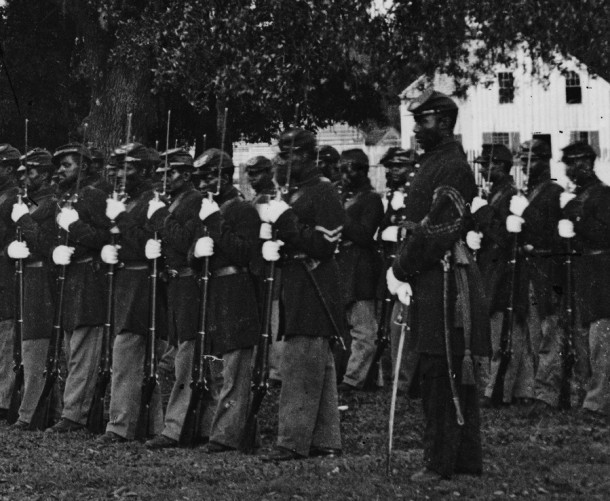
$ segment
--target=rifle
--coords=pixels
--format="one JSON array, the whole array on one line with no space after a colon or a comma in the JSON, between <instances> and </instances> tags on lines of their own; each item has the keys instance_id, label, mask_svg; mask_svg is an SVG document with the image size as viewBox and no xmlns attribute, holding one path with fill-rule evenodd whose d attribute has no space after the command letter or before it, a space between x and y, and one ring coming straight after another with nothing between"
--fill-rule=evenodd
<instances>
[{"instance_id":1,"label":"rifle","mask_svg":"<svg viewBox=\"0 0 610 501\"><path fill-rule=\"evenodd\" d=\"M106 316L102 336L101 359L92 404L88 414L87 427L90 432L96 434L100 434L105 431L104 414L104 406L107 387L111 379L112 351L112 343L114 327L114 282L115 264L108 264L107 274ZM115 225L111 230L111 245L115 245L118 230Z\"/></svg>"},{"instance_id":2,"label":"rifle","mask_svg":"<svg viewBox=\"0 0 610 501\"><path fill-rule=\"evenodd\" d=\"M275 271L275 260L268 262L268 271L265 280L265 289L264 294L262 331L258 343L252 377L252 398L249 407L241 449L243 452L250 453L254 452L256 442L258 423L258 415L264 398L268 390L269 364L268 358L271 340L271 326L272 314L273 294ZM277 230L274 231L273 240L277 240Z\"/></svg>"},{"instance_id":3,"label":"rifle","mask_svg":"<svg viewBox=\"0 0 610 501\"><path fill-rule=\"evenodd\" d=\"M499 351L494 356L494 360L500 359L491 397L491 401L494 406L499 406L503 404L504 398L504 392L505 378L509 363L512 357L512 343L514 320L514 311L515 291L517 287L517 269L518 243L518 234L514 234L511 250L511 257L509 263L509 301L504 313L503 318Z\"/></svg>"},{"instance_id":4,"label":"rifle","mask_svg":"<svg viewBox=\"0 0 610 501\"><path fill-rule=\"evenodd\" d=\"M566 249L566 256L564 261L566 274L566 306L564 318L565 327L564 344L562 351L563 364L564 368L561 384L559 398L559 404L560 408L569 409L571 406L571 387L570 382L574 366L576 361L574 345L575 331L574 297L573 276L572 259L573 253L570 239L566 239L565 245Z\"/></svg>"},{"instance_id":5,"label":"rifle","mask_svg":"<svg viewBox=\"0 0 610 501\"><path fill-rule=\"evenodd\" d=\"M53 417L53 410L55 399L56 382L60 379L60 359L63 330L63 320L62 316L67 266L61 264L57 280L56 301L54 312L53 325L46 364L44 385L38 403L31 420L30 425L30 430L44 430L52 425ZM68 235L66 232L64 245L68 245Z\"/></svg>"},{"instance_id":6,"label":"rifle","mask_svg":"<svg viewBox=\"0 0 610 501\"><path fill-rule=\"evenodd\" d=\"M13 340L13 355L15 378L14 384L12 390L10 402L7 415L7 420L8 424L13 424L18 420L20 407L23 395L24 379L24 369L22 361L22 352L21 350L23 327L24 291L23 268L23 259L18 259L15 266L16 282L15 315L15 330ZM19 242L23 241L21 228L18 224L17 229L17 239ZM21 201L21 196L19 196L19 204Z\"/></svg>"},{"instance_id":7,"label":"rifle","mask_svg":"<svg viewBox=\"0 0 610 501\"><path fill-rule=\"evenodd\" d=\"M210 391L208 376L210 372L210 363L217 358L206 353L207 337L206 326L208 306L209 276L209 257L204 257L202 266L199 303L198 333L193 356L192 377L190 385L191 393L189 404L179 439L179 445L194 446L200 443L202 415L204 411L204 402L209 395ZM203 236L208 236L207 228L205 228Z\"/></svg>"},{"instance_id":8,"label":"rifle","mask_svg":"<svg viewBox=\"0 0 610 501\"><path fill-rule=\"evenodd\" d=\"M152 260L150 265L149 286L149 333L146 344L144 368L144 376L142 384L141 399L138 419L135 432L135 438L138 440L146 440L149 433L150 423L150 408L153 395L158 383L157 378L156 329L157 285L158 279L158 258ZM168 159L170 128L171 110L168 110L168 114L166 134L166 144L165 167L163 183L163 195L165 195L167 182ZM157 232L154 232L153 240L158 240L159 236ZM155 199L158 200L159 194L155 191Z\"/></svg>"}]
</instances>

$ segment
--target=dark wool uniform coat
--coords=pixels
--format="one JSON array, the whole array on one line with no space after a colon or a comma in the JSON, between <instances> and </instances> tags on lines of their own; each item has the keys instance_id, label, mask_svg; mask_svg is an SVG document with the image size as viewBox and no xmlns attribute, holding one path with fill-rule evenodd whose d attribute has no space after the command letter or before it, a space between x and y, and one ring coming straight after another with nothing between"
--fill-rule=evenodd
<instances>
[{"instance_id":1,"label":"dark wool uniform coat","mask_svg":"<svg viewBox=\"0 0 610 501\"><path fill-rule=\"evenodd\" d=\"M212 354L220 355L238 349L248 348L255 345L261 332L255 282L249 270L251 261L260 253L259 238L260 219L256 210L249 202L244 201L237 189L231 188L228 192L221 195L217 200L220 206L220 211L209 216L200 225L197 238L203 235L203 227L207 228L209 235L214 241L214 254L210 259L210 273L207 326L211 342L208 348ZM202 259L193 259L193 266L200 272ZM230 273L223 276L215 276L216 273L222 273L230 269Z\"/></svg>"},{"instance_id":2,"label":"dark wool uniform coat","mask_svg":"<svg viewBox=\"0 0 610 501\"><path fill-rule=\"evenodd\" d=\"M0 255L0 292L2 299L0 302L0 321L14 318L15 312L15 270L14 261L6 255L6 249L11 242L15 239L15 224L11 218L11 214L13 206L17 201L17 196L19 191L14 182L9 182L0 188L0 243L2 251Z\"/></svg>"},{"instance_id":3,"label":"dark wool uniform coat","mask_svg":"<svg viewBox=\"0 0 610 501\"><path fill-rule=\"evenodd\" d=\"M64 330L71 331L82 326L98 326L104 324L105 314L103 306L105 300L103 274L100 270L99 263L99 254L102 247L110 241L109 222L105 215L106 201L106 194L95 188L88 186L79 190L78 197L73 207L78 213L80 219L70 225L68 236L67 245L76 248L71 259L71 264L67 266L63 308L62 312L63 326ZM66 243L65 232L56 225L58 239L54 245ZM70 198L74 198L71 190L61 196L60 205L64 206Z\"/></svg>"},{"instance_id":4,"label":"dark wool uniform coat","mask_svg":"<svg viewBox=\"0 0 610 501\"><path fill-rule=\"evenodd\" d=\"M564 251L563 244L557 233L557 224L561 216L561 211L559 201L563 188L552 180L547 180L540 183L528 192L529 205L522 214L524 222L520 240L523 245L531 245L535 250L526 257L527 274L534 290L536 305L541 318L557 313L564 284L564 277L562 268Z\"/></svg>"},{"instance_id":5,"label":"dark wool uniform coat","mask_svg":"<svg viewBox=\"0 0 610 501\"><path fill-rule=\"evenodd\" d=\"M302 180L298 183L296 192L291 195L289 202L292 208L281 215L276 222L275 227L278 231L278 238L286 243L282 249L287 257L282 263L282 285L281 300L285 317L285 327L284 334L286 338L297 336L332 337L335 332L312 282L306 271L305 266L313 268L311 272L341 332L343 328L344 308L340 293L339 272L335 257L336 243L327 240L322 230L331 231L344 224L345 215L335 188L327 181L321 181L318 171L314 169Z\"/></svg>"},{"instance_id":6,"label":"dark wool uniform coat","mask_svg":"<svg viewBox=\"0 0 610 501\"><path fill-rule=\"evenodd\" d=\"M375 299L378 280L381 269L381 258L377 251L374 236L383 217L383 206L380 195L374 191L368 179L366 185L353 193L345 193L343 202L346 213L346 221L342 233L340 249L337 259L340 271L340 278L344 293L344 301L346 305L355 301Z\"/></svg>"},{"instance_id":7,"label":"dark wool uniform coat","mask_svg":"<svg viewBox=\"0 0 610 501\"><path fill-rule=\"evenodd\" d=\"M461 237L465 222L464 206L470 203L477 191L472 172L461 147L456 141L452 140L443 143L421 157L419 169L412 182L409 197L405 200L407 220L417 224L401 248L392 268L398 280L409 282L413 289L413 302L411 308L412 349L422 354L445 356L444 332L443 271L441 260L447 250L451 250ZM473 261L464 266L468 277L470 312L472 321L471 340L472 355L489 356L490 348L488 311L478 270ZM464 338L460 323L464 312L457 312L456 285L452 265L449 300L450 310L450 323L453 356L461 356L464 352Z\"/></svg>"},{"instance_id":8,"label":"dark wool uniform coat","mask_svg":"<svg viewBox=\"0 0 610 501\"><path fill-rule=\"evenodd\" d=\"M610 250L610 187L597 180L590 185L582 189L577 190L577 197L569 202L564 209L564 216L573 222L576 235L574 239L574 250L580 254L575 260L574 273L576 292L582 322L586 323L605 318L610 318Z\"/></svg>"},{"instance_id":9,"label":"dark wool uniform coat","mask_svg":"<svg viewBox=\"0 0 610 501\"><path fill-rule=\"evenodd\" d=\"M147 213L149 202L155 196L151 181L144 181L125 199L126 211L120 214L115 221L120 233L117 238L117 242L120 246L118 254L119 263L115 268L114 313L114 327L116 333L126 332L142 335L148 335L150 297L149 262L145 254L145 248L146 242L154 237L154 233L147 228ZM159 279L157 285L158 292L157 296L156 317L157 335L161 338L166 336L166 317L165 304L159 291L165 284Z\"/></svg>"},{"instance_id":10,"label":"dark wool uniform coat","mask_svg":"<svg viewBox=\"0 0 610 501\"><path fill-rule=\"evenodd\" d=\"M24 340L45 339L51 336L56 291L55 266L51 260L47 250L55 244L57 234L55 219L57 204L57 197L54 187L49 187L38 190L32 197L37 205L30 206L30 213L21 217L19 221L22 231L23 240L26 242L31 254L29 258L24 261L24 319L22 335Z\"/></svg>"},{"instance_id":11,"label":"dark wool uniform coat","mask_svg":"<svg viewBox=\"0 0 610 501\"><path fill-rule=\"evenodd\" d=\"M494 182L489 196L488 205L482 207L472 215L474 222L474 229L483 233L482 247L477 254L477 259L490 307L490 313L504 312L508 306L510 291L510 266L509 262L512 258L513 247L515 242L515 235L508 232L506 228L506 218L511 214L509 208L512 196L518 194L511 177L507 177L499 184ZM524 319L527 312L528 302L528 288L523 259L518 256L517 263L515 291L513 306L515 313Z\"/></svg>"},{"instance_id":12,"label":"dark wool uniform coat","mask_svg":"<svg viewBox=\"0 0 610 501\"><path fill-rule=\"evenodd\" d=\"M170 206L157 210L148 222L147 227L148 231L157 232L162 239L163 251L169 276L167 295L168 334L170 342L174 344L191 340L195 338L197 331L199 289L197 279L189 266L188 255L200 225L198 214L201 206L202 194L191 186L174 198Z\"/></svg>"}]
</instances>

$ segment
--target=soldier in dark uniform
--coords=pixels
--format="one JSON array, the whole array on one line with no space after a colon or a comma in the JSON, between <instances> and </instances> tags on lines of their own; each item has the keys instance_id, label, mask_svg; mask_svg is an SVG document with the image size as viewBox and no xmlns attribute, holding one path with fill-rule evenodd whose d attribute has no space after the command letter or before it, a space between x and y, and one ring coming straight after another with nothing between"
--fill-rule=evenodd
<instances>
[{"instance_id":1,"label":"soldier in dark uniform","mask_svg":"<svg viewBox=\"0 0 610 501\"><path fill-rule=\"evenodd\" d=\"M333 147L329 145L324 145L317 148L317 152L316 163L323 176L336 186L341 183L341 173L338 164L340 156L337 150Z\"/></svg>"},{"instance_id":2,"label":"soldier in dark uniform","mask_svg":"<svg viewBox=\"0 0 610 501\"><path fill-rule=\"evenodd\" d=\"M100 305L104 304L104 289L103 276L96 265L100 250L110 239L108 219L104 215L106 194L90 186L79 185L80 176L86 177L90 161L90 152L80 143L71 143L56 149L52 161L58 166L59 200L60 210L56 218L58 240L47 250L56 265L67 266L62 316L68 373L65 383L62 417L57 423L45 431L59 433L75 431L85 427L94 392L100 357L104 312Z\"/></svg>"},{"instance_id":3,"label":"soldier in dark uniform","mask_svg":"<svg viewBox=\"0 0 610 501\"><path fill-rule=\"evenodd\" d=\"M17 186L17 169L19 165L21 154L17 149L8 144L0 144L0 236L2 252L0 254L0 292L3 299L0 303L0 420L5 418L9 405L14 382L13 361L13 345L15 306L14 301L15 291L14 265L12 260L5 254L4 250L15 238L15 224L11 217L11 212L20 190Z\"/></svg>"},{"instance_id":4,"label":"soldier in dark uniform","mask_svg":"<svg viewBox=\"0 0 610 501\"><path fill-rule=\"evenodd\" d=\"M405 201L409 234L387 275L389 291L396 293L400 301L406 304L412 288L413 301L408 321L414 334L411 347L419 353L420 390L426 422L423 440L425 468L411 477L413 481L427 481L450 477L455 473L480 474L482 470L482 457L478 400L472 356L489 356L489 328L486 308L482 299L480 278L461 237L468 214L468 205L477 193L474 178L463 150L452 134L458 110L453 100L441 93L429 90L408 105L415 118L414 136L426 153L420 159L421 165L413 180L409 196Z\"/></svg>"},{"instance_id":5,"label":"soldier in dark uniform","mask_svg":"<svg viewBox=\"0 0 610 501\"><path fill-rule=\"evenodd\" d=\"M483 144L482 153L474 162L480 163L482 176L491 182L487 199L478 196L472 201L471 210L475 229L469 232L466 239L469 247L477 253L477 260L485 286L486 295L490 303L491 339L493 353L497 353L500 347L503 319L509 300L511 281L509 265L515 245L515 234L508 233L505 220L510 213L509 207L512 196L517 194L510 172L513 164L512 152L503 144ZM517 264L515 292L512 306L514 314L512 333L512 355L504 377L503 402L509 404L515 399L522 404L529 404L533 395L534 365L526 319L528 300L527 280L520 272L522 263ZM492 360L491 368L481 405L487 407L491 406L491 400L500 360Z\"/></svg>"},{"instance_id":6,"label":"soldier in dark uniform","mask_svg":"<svg viewBox=\"0 0 610 501\"><path fill-rule=\"evenodd\" d=\"M252 203L257 209L276 196L277 189L274 183L274 169L272 161L263 156L256 156L246 161L246 170L249 182L255 193ZM281 380L280 370L281 356L284 341L278 339L279 327L279 287L281 280L281 270L276 267L275 272L271 319L272 343L269 349L269 379L277 381ZM253 271L257 278L259 306L261 313L263 308L265 277L264 259L255 260ZM260 226L259 238L263 241L271 239L272 235L271 224L262 222Z\"/></svg>"},{"instance_id":7,"label":"soldier in dark uniform","mask_svg":"<svg viewBox=\"0 0 610 501\"><path fill-rule=\"evenodd\" d=\"M281 368L282 382L279 406L279 425L277 449L263 459L277 461L324 455L337 455L341 450L336 376L330 340L334 335L339 336L344 312L338 281L338 268L334 257L345 216L336 192L331 183L321 179L319 170L315 166L316 153L314 134L301 129L290 129L280 136L279 143L280 155L286 159L291 181L297 189L289 197L290 206L284 201L271 200L267 211L261 211L261 219L274 225L280 240L263 243L263 256L267 261L279 259L279 250L284 246L285 260L282 264L282 282L281 301L285 314L285 344Z\"/></svg>"},{"instance_id":8,"label":"soldier in dark uniform","mask_svg":"<svg viewBox=\"0 0 610 501\"><path fill-rule=\"evenodd\" d=\"M405 150L398 147L390 147L379 162L386 168L386 193L383 199L385 213L380 225L378 238L381 244L384 263L384 271L381 275L381 286L380 299L385 297L387 289L385 278L385 272L394 260L399 244L399 238L404 236L408 224L405 211L405 200L409 195L411 184L419 166L419 157L413 149ZM392 300L392 312L389 324L389 330L392 365L395 366L398 353L398 346L401 328L396 322L401 310L401 305ZM407 342L403 351L403 359L399 377L401 386L408 387L415 374L416 364L416 358L406 350L409 343ZM400 230L404 226L405 230Z\"/></svg>"},{"instance_id":9,"label":"soldier in dark uniform","mask_svg":"<svg viewBox=\"0 0 610 501\"><path fill-rule=\"evenodd\" d=\"M210 257L210 274L208 312L208 330L210 338L209 354L222 358L223 364L222 376L216 382L219 395L214 414L206 452L215 453L237 449L241 445L248 412L253 352L261 331L255 284L250 272L250 265L259 252L259 233L260 219L253 205L245 201L239 192L232 184L234 166L228 154L217 149L210 149L203 153L195 162L200 181L199 189L207 195L202 201L199 216L201 222L197 240L193 248L194 268L200 270L199 259L210 254L204 249L212 243L213 253ZM204 227L210 235L204 237Z\"/></svg>"},{"instance_id":10,"label":"soldier in dark uniform","mask_svg":"<svg viewBox=\"0 0 610 501\"><path fill-rule=\"evenodd\" d=\"M349 391L355 389L362 389L376 350L375 344L377 329L375 314L376 289L381 268L381 262L377 252L374 237L383 216L383 206L380 195L375 192L368 177L369 163L367 155L360 148L343 151L338 164L343 176L343 205L346 212L346 219L341 238L337 260L339 265L341 282L345 293L343 300L346 307L346 318L351 334L351 352L339 391Z\"/></svg>"},{"instance_id":11,"label":"soldier in dark uniform","mask_svg":"<svg viewBox=\"0 0 610 501\"><path fill-rule=\"evenodd\" d=\"M16 259L24 259L24 301L22 339L22 359L24 367L24 387L18 420L12 425L12 429L27 430L33 415L44 385L44 375L42 369L45 365L49 344L54 308L54 271L47 252L56 237L55 217L57 204L57 196L51 181L55 169L53 165L51 153L43 149L37 148L30 151L22 158L23 164L27 171L28 195L37 203L29 206L23 201L14 205L11 217L22 230L22 242L12 241L7 250L9 257Z\"/></svg>"},{"instance_id":12,"label":"soldier in dark uniform","mask_svg":"<svg viewBox=\"0 0 610 501\"><path fill-rule=\"evenodd\" d=\"M123 160L117 174L124 196L120 201L115 196L106 200L106 215L111 222L116 238L116 244L107 244L102 248L101 258L104 263L115 265L114 310L114 328L115 336L112 354L112 380L109 419L105 434L98 439L98 443L105 444L134 440L140 405L144 362L149 324L149 268L145 253L146 242L153 237L153 233L146 229L147 215L150 200L155 196L150 178L151 172L156 163L149 149L138 143L129 143L118 148L116 152ZM151 402L151 434L161 433L163 417L159 387L157 386ZM161 310L165 307L158 296L157 319L165 318ZM158 320L157 325L162 326L162 322Z\"/></svg>"},{"instance_id":13,"label":"soldier in dark uniform","mask_svg":"<svg viewBox=\"0 0 610 501\"><path fill-rule=\"evenodd\" d=\"M167 191L172 200L169 206L162 200L154 200L149 201L147 231L157 232L161 240L149 239L146 244L145 251L147 259L154 259L164 256L169 280L167 292L168 298L167 312L168 318L168 333L170 342L178 347L175 358L175 381L166 410L163 432L145 443L146 447L152 449L158 449L177 446L191 395L190 383L192 362L194 350L194 339L197 332L199 289L195 272L189 265L189 251L197 235L201 222L198 216L201 205L202 195L195 187L192 180L193 160L186 150L177 148L161 153L162 161L167 155L168 169L166 173L163 166L156 170L167 176ZM207 427L202 428L210 430L212 413L208 411L206 418Z\"/></svg>"},{"instance_id":14,"label":"soldier in dark uniform","mask_svg":"<svg viewBox=\"0 0 610 501\"><path fill-rule=\"evenodd\" d=\"M537 139L524 143L521 147L521 160L525 174L530 163L527 184L527 197L520 195L513 196L510 203L511 214L507 219L508 232L519 233L521 249L525 256L526 269L535 304L530 304L528 310L528 323L532 325L531 319L533 314L540 318L541 340L536 332L530 332L535 356L539 356L534 386L534 396L536 400L525 412L533 416L546 409L558 407L563 371L563 365L561 353L564 342L565 331L559 320L559 306L562 300L561 295L563 289L562 258L563 249L556 228L561 215L559 199L563 189L551 177L550 165L551 151L547 142Z\"/></svg>"},{"instance_id":15,"label":"soldier in dark uniform","mask_svg":"<svg viewBox=\"0 0 610 501\"><path fill-rule=\"evenodd\" d=\"M91 153L91 163L86 182L84 184L92 186L95 188L99 189L108 195L112 193L115 185L108 183L110 182L106 179L105 164L105 157L102 151L95 147L90 147L89 149Z\"/></svg>"},{"instance_id":16,"label":"soldier in dark uniform","mask_svg":"<svg viewBox=\"0 0 610 501\"><path fill-rule=\"evenodd\" d=\"M606 298L610 297L610 187L601 182L595 173L594 164L597 155L594 149L586 143L576 142L564 148L562 161L566 166L566 174L576 187L573 194L564 193L561 197L563 208L563 219L559 221L559 236L572 242L572 248L580 255L575 266L575 299L584 342L588 341L590 366L591 375L583 405L584 412L595 418L607 419L610 412L610 305Z\"/></svg>"}]
</instances>

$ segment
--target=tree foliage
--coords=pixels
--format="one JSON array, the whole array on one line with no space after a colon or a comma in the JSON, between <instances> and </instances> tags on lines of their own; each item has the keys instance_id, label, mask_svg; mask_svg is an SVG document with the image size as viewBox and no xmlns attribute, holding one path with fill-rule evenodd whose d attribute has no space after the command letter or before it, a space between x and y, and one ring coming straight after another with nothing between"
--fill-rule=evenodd
<instances>
[{"instance_id":1,"label":"tree foliage","mask_svg":"<svg viewBox=\"0 0 610 501\"><path fill-rule=\"evenodd\" d=\"M386 3L386 11L374 10L371 0L148 0L7 0L2 17L2 38L8 64L22 109L19 117L4 75L0 80L0 97L4 111L0 121L2 137L19 144L19 121L28 114L42 144L57 146L80 121L89 122L88 138L108 148L125 139L126 113L134 112L133 133L137 139L151 143L164 136L167 110L172 109L172 141L189 142L207 135L207 146L218 145L224 108L229 108L227 142L241 138L268 141L278 130L295 122L314 129L340 120L353 124L387 120L386 105L397 102L397 94L420 75L443 71L467 85L489 72L496 63L513 64L515 47L526 47L535 60L555 64L556 55L576 56L594 72L607 77L610 72L610 7L605 0L513 0L396 0Z\"/></svg>"}]
</instances>

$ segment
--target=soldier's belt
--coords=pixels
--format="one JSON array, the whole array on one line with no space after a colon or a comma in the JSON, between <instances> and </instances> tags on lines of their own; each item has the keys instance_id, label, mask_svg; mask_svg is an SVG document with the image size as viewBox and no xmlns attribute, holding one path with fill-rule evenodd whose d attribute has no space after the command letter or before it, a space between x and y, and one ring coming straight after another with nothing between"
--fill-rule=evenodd
<instances>
[{"instance_id":1,"label":"soldier's belt","mask_svg":"<svg viewBox=\"0 0 610 501\"><path fill-rule=\"evenodd\" d=\"M24 263L24 266L27 268L39 268L43 267L44 264L43 261L30 261L32 262L28 262Z\"/></svg>"},{"instance_id":2,"label":"soldier's belt","mask_svg":"<svg viewBox=\"0 0 610 501\"><path fill-rule=\"evenodd\" d=\"M589 250L585 250L581 253L587 256L599 255L610 254L610 249L591 249Z\"/></svg>"},{"instance_id":3,"label":"soldier's belt","mask_svg":"<svg viewBox=\"0 0 610 501\"><path fill-rule=\"evenodd\" d=\"M533 250L527 251L524 246L520 249L527 255L529 254L530 256L539 257L545 257L553 255L555 253L550 249L544 249L534 248Z\"/></svg>"},{"instance_id":4,"label":"soldier's belt","mask_svg":"<svg viewBox=\"0 0 610 501\"><path fill-rule=\"evenodd\" d=\"M179 278L190 277L194 276L194 271L189 267L182 267L178 269L168 269L167 272L169 277L172 278Z\"/></svg>"},{"instance_id":5,"label":"soldier's belt","mask_svg":"<svg viewBox=\"0 0 610 501\"><path fill-rule=\"evenodd\" d=\"M93 257L89 256L90 257L86 257L75 260L75 263L80 264L90 263L93 262Z\"/></svg>"},{"instance_id":6,"label":"soldier's belt","mask_svg":"<svg viewBox=\"0 0 610 501\"><path fill-rule=\"evenodd\" d=\"M350 247L354 245L354 242L349 240L343 240L341 241L340 241L339 245L341 248L345 248Z\"/></svg>"},{"instance_id":7,"label":"soldier's belt","mask_svg":"<svg viewBox=\"0 0 610 501\"><path fill-rule=\"evenodd\" d=\"M300 261L308 259L310 257L305 253L291 253L286 256L286 260L291 261Z\"/></svg>"},{"instance_id":8,"label":"soldier's belt","mask_svg":"<svg viewBox=\"0 0 610 501\"><path fill-rule=\"evenodd\" d=\"M242 267L231 266L228 266L217 269L210 274L214 278L232 275L244 273L248 273L248 268Z\"/></svg>"},{"instance_id":9,"label":"soldier's belt","mask_svg":"<svg viewBox=\"0 0 610 501\"><path fill-rule=\"evenodd\" d=\"M127 262L129 263L124 263L121 267L122 269L127 270L139 271L144 270L148 270L149 266L148 263L144 262Z\"/></svg>"}]
</instances>

